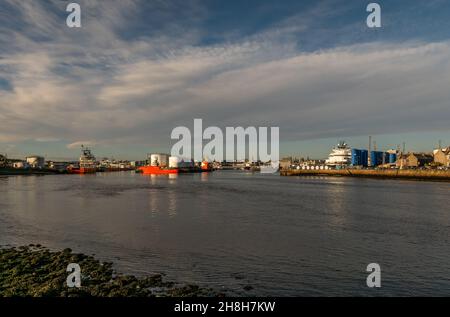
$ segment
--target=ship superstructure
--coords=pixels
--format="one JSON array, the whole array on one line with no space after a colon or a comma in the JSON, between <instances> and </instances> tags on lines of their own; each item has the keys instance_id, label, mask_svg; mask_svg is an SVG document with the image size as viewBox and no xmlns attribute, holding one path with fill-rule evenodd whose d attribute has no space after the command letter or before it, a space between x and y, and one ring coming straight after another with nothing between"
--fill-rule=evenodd
<instances>
[{"instance_id":1,"label":"ship superstructure","mask_svg":"<svg viewBox=\"0 0 450 317\"><path fill-rule=\"evenodd\" d=\"M352 159L351 148L344 141L340 141L332 150L328 158L325 163L329 166L347 166L351 164L351 157Z\"/></svg>"},{"instance_id":2,"label":"ship superstructure","mask_svg":"<svg viewBox=\"0 0 450 317\"><path fill-rule=\"evenodd\" d=\"M97 164L95 156L94 156L89 148L85 147L82 144L81 149L82 149L82 153L79 159L79 166L77 167L72 167L67 170L72 173L77 174L81 174L96 173L97 171Z\"/></svg>"}]
</instances>

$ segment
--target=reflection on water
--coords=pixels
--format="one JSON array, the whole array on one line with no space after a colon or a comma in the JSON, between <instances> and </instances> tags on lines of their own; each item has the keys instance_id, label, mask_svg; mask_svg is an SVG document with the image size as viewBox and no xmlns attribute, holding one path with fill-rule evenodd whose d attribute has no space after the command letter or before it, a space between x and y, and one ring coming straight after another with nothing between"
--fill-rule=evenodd
<instances>
[{"instance_id":1,"label":"reflection on water","mask_svg":"<svg viewBox=\"0 0 450 317\"><path fill-rule=\"evenodd\" d=\"M333 207L328 210L329 216L328 218L330 226L335 227L341 227L345 226L348 215L347 214L347 210L345 207L345 203L348 201L349 197L347 197L350 193L345 187L345 183L342 181L331 181L328 191L324 192L324 200L326 200L328 205Z\"/></svg>"},{"instance_id":2,"label":"reflection on water","mask_svg":"<svg viewBox=\"0 0 450 317\"><path fill-rule=\"evenodd\" d=\"M208 173L203 173L199 174L201 175L201 181L206 182L208 181L209 177L210 174Z\"/></svg>"},{"instance_id":3,"label":"reflection on water","mask_svg":"<svg viewBox=\"0 0 450 317\"><path fill-rule=\"evenodd\" d=\"M150 209L152 216L155 216L155 214L159 213L159 205L158 198L159 198L158 194L153 191L149 191L148 193Z\"/></svg>"},{"instance_id":4,"label":"reflection on water","mask_svg":"<svg viewBox=\"0 0 450 317\"><path fill-rule=\"evenodd\" d=\"M106 173L86 176L62 175L39 177L0 177L0 244L19 245L37 243L54 248L70 247L76 251L94 254L104 260L113 261L119 270L132 274L167 273L171 279L207 285L220 289L224 288L237 295L372 295L373 291L365 287L366 265L373 262L381 264L383 285L376 295L450 295L450 255L448 197L449 183L440 183L324 177L301 178L243 172L225 172L148 176L131 173ZM250 291L242 290L247 284L255 288Z\"/></svg>"},{"instance_id":5,"label":"reflection on water","mask_svg":"<svg viewBox=\"0 0 450 317\"><path fill-rule=\"evenodd\" d=\"M168 191L168 213L170 217L175 217L177 213L177 193L172 189Z\"/></svg>"}]
</instances>

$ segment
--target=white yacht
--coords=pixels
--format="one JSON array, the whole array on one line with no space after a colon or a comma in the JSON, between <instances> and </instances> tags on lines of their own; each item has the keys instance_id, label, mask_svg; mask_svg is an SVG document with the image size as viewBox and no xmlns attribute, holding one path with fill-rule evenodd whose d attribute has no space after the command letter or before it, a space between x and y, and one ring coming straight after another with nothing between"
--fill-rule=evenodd
<instances>
[{"instance_id":1,"label":"white yacht","mask_svg":"<svg viewBox=\"0 0 450 317\"><path fill-rule=\"evenodd\" d=\"M327 160L326 161L326 165L331 166L346 166L351 164L351 149L344 141L340 141L337 146L333 148Z\"/></svg>"}]
</instances>

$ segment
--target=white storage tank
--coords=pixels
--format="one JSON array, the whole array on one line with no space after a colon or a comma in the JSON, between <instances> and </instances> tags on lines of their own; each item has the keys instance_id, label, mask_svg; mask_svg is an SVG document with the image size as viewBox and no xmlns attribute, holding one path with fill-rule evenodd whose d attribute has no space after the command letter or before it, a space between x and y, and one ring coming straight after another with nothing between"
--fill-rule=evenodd
<instances>
[{"instance_id":1,"label":"white storage tank","mask_svg":"<svg viewBox=\"0 0 450 317\"><path fill-rule=\"evenodd\" d=\"M174 156L170 156L169 159L169 168L178 168L178 164L179 160L178 157Z\"/></svg>"},{"instance_id":2,"label":"white storage tank","mask_svg":"<svg viewBox=\"0 0 450 317\"><path fill-rule=\"evenodd\" d=\"M40 156L30 156L26 158L26 161L31 167L36 168L43 168L45 165L45 158Z\"/></svg>"},{"instance_id":3,"label":"white storage tank","mask_svg":"<svg viewBox=\"0 0 450 317\"><path fill-rule=\"evenodd\" d=\"M156 154L151 154L150 157L150 162L149 162L151 166L158 166L159 164L159 156Z\"/></svg>"},{"instance_id":4,"label":"white storage tank","mask_svg":"<svg viewBox=\"0 0 450 317\"><path fill-rule=\"evenodd\" d=\"M156 166L167 167L169 162L169 155L167 154L151 154L150 157L150 165L152 166Z\"/></svg>"},{"instance_id":5,"label":"white storage tank","mask_svg":"<svg viewBox=\"0 0 450 317\"><path fill-rule=\"evenodd\" d=\"M18 161L20 162L14 162L13 164L13 168L15 168L20 169L25 168L25 164L27 164L22 161Z\"/></svg>"}]
</instances>

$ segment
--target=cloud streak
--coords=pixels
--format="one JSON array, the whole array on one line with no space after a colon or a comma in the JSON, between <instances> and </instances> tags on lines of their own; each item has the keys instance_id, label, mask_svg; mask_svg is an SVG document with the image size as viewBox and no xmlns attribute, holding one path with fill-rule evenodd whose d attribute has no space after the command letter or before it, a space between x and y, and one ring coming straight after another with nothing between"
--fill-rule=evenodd
<instances>
[{"instance_id":1,"label":"cloud streak","mask_svg":"<svg viewBox=\"0 0 450 317\"><path fill-rule=\"evenodd\" d=\"M280 126L282 141L303 140L332 137L434 130L449 130L450 43L446 41L431 43L420 42L351 44L321 50L301 51L288 20L255 34L228 42L209 44L201 43L201 34L205 32L196 24L208 12L199 5L191 9L199 15L177 24L172 22L149 35L126 34L130 18L138 13L140 1L119 1L93 6L86 2L87 14L82 30L72 30L60 25L64 16L62 2L8 2L9 9L19 12L24 24L16 32L8 21L0 25L0 77L8 83L9 89L0 89L0 142L18 142L31 139L49 140L58 139L66 140L70 149L88 140L101 144L141 144L149 147L169 145L171 129L179 125L191 125L193 118L203 118L205 124L223 126ZM191 25L180 37L178 33L184 23ZM293 28L297 32L307 25ZM157 8L163 13L164 7Z\"/></svg>"}]
</instances>

